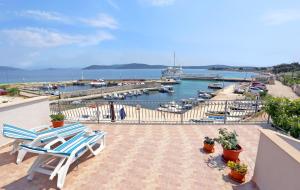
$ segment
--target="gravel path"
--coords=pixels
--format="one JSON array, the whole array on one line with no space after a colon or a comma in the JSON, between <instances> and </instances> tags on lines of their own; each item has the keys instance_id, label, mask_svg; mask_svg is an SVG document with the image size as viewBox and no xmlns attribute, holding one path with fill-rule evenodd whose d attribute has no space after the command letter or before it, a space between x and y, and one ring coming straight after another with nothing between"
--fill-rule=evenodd
<instances>
[{"instance_id":1,"label":"gravel path","mask_svg":"<svg viewBox=\"0 0 300 190\"><path fill-rule=\"evenodd\" d=\"M300 97L296 95L298 94L295 94L290 87L284 85L279 81L275 81L275 84L273 85L267 85L267 89L269 90L268 93L273 96L276 97L285 97L291 99L296 99Z\"/></svg>"}]
</instances>

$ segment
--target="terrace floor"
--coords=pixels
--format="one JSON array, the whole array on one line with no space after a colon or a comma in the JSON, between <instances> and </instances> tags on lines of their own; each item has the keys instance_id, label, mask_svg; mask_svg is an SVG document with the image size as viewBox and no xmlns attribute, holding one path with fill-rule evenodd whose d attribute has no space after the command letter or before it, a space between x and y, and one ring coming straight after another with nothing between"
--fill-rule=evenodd
<instances>
[{"instance_id":1,"label":"terrace floor","mask_svg":"<svg viewBox=\"0 0 300 190\"><path fill-rule=\"evenodd\" d=\"M107 146L98 156L93 157L88 154L83 155L79 162L78 166L75 164L67 176L64 189L143 189L177 189L226 190L250 190L257 189L254 183L250 181L253 173L259 138L259 125L234 125L230 126L214 125L187 125L183 126L161 125L94 125L88 125L94 129L99 129L108 132L107 139ZM205 154L202 149L204 136L217 137L219 127L225 127L236 130L239 135L240 143L244 149L240 156L241 161L249 165L249 172L246 178L246 182L240 185L229 179L227 175L229 170L221 160L222 147L216 143L216 149L214 154ZM15 165L16 155L9 155L10 147L0 149L0 189L56 189L56 178L52 181L48 181L48 176L37 174L32 182L26 180L26 173L36 157L35 155L28 155L23 163L19 165Z\"/></svg>"}]
</instances>

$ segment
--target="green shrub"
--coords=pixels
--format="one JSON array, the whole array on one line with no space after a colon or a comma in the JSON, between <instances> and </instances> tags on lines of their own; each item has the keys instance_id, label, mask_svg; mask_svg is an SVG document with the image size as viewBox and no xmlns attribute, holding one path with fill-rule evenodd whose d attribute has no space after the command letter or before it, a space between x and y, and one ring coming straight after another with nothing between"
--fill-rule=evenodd
<instances>
[{"instance_id":1,"label":"green shrub","mask_svg":"<svg viewBox=\"0 0 300 190\"><path fill-rule=\"evenodd\" d=\"M66 118L65 117L63 114L59 113L60 114L54 114L50 115L51 120L54 121L62 121Z\"/></svg>"},{"instance_id":2,"label":"green shrub","mask_svg":"<svg viewBox=\"0 0 300 190\"><path fill-rule=\"evenodd\" d=\"M205 137L204 142L204 143L212 145L214 145L214 141L216 141L214 139L209 137Z\"/></svg>"},{"instance_id":3,"label":"green shrub","mask_svg":"<svg viewBox=\"0 0 300 190\"><path fill-rule=\"evenodd\" d=\"M237 133L235 131L231 132L228 132L226 128L220 128L219 131L219 137L215 139L216 141L222 145L224 149L231 150L237 150L241 148L238 146Z\"/></svg>"},{"instance_id":4,"label":"green shrub","mask_svg":"<svg viewBox=\"0 0 300 190\"><path fill-rule=\"evenodd\" d=\"M295 118L293 119L290 131L290 135L295 138L299 138L300 136L300 117Z\"/></svg>"},{"instance_id":5,"label":"green shrub","mask_svg":"<svg viewBox=\"0 0 300 190\"><path fill-rule=\"evenodd\" d=\"M283 130L287 133L290 133L290 135L296 138L298 138L300 133L300 128L299 124L300 120L300 99L294 100L293 101L285 98L280 98L268 97L265 102L264 110L269 114L272 120L273 125Z\"/></svg>"},{"instance_id":6,"label":"green shrub","mask_svg":"<svg viewBox=\"0 0 300 190\"><path fill-rule=\"evenodd\" d=\"M20 94L20 90L17 88L10 88L7 90L9 95L12 96L16 96Z\"/></svg>"},{"instance_id":7,"label":"green shrub","mask_svg":"<svg viewBox=\"0 0 300 190\"><path fill-rule=\"evenodd\" d=\"M246 174L248 170L248 166L246 164L230 161L228 161L227 164L228 167L233 170L241 174Z\"/></svg>"}]
</instances>

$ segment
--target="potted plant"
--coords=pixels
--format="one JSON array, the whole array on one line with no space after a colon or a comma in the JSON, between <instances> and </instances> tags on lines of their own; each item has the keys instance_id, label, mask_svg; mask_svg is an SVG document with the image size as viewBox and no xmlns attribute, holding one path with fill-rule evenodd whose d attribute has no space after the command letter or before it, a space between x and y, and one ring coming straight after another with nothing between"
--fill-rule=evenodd
<instances>
[{"instance_id":1,"label":"potted plant","mask_svg":"<svg viewBox=\"0 0 300 190\"><path fill-rule=\"evenodd\" d=\"M53 127L55 128L60 127L64 125L64 121L65 117L62 113L57 113L59 114L54 114L50 115L51 120L52 124Z\"/></svg>"},{"instance_id":2,"label":"potted plant","mask_svg":"<svg viewBox=\"0 0 300 190\"><path fill-rule=\"evenodd\" d=\"M247 172L248 168L247 170L247 166L246 164L238 163L232 161L228 161L227 165L231 170L230 174L229 172L229 177L234 180L240 183L243 183L245 180L245 176Z\"/></svg>"},{"instance_id":3,"label":"potted plant","mask_svg":"<svg viewBox=\"0 0 300 190\"><path fill-rule=\"evenodd\" d=\"M222 158L223 156L224 161L232 161L236 162L239 161L239 155L242 150L242 148L238 143L237 136L238 136L236 132L235 131L231 132L227 131L227 129L225 128L220 128L219 131L219 137L215 140L222 145L223 149L223 153Z\"/></svg>"},{"instance_id":4,"label":"potted plant","mask_svg":"<svg viewBox=\"0 0 300 190\"><path fill-rule=\"evenodd\" d=\"M204 141L203 144L204 142L203 150L209 153L213 153L214 151L214 144L215 140L209 137L205 137Z\"/></svg>"}]
</instances>

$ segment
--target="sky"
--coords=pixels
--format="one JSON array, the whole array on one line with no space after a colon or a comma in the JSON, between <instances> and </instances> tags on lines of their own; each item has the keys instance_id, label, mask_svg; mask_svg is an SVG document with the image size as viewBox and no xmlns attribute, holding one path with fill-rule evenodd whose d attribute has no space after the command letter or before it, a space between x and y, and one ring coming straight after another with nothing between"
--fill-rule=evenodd
<instances>
[{"instance_id":1,"label":"sky","mask_svg":"<svg viewBox=\"0 0 300 190\"><path fill-rule=\"evenodd\" d=\"M0 65L13 66L23 68L43 68L56 67L67 68L74 67L78 68L96 64L101 65L137 63L173 65L173 52L176 51L176 64L184 66L221 64L239 66L270 66L278 64L299 61L300 43L300 0L167 0L51 0L46 1L34 0L0 0Z\"/></svg>"}]
</instances>

